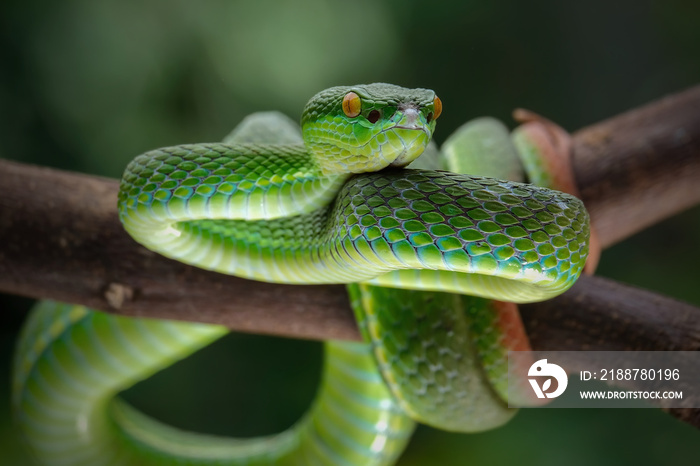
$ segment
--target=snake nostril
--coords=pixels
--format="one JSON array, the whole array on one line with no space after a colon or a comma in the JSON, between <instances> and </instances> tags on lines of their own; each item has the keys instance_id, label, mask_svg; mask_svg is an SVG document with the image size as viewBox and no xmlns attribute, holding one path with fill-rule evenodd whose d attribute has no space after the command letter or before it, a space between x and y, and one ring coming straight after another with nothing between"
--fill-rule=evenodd
<instances>
[{"instance_id":1,"label":"snake nostril","mask_svg":"<svg viewBox=\"0 0 700 466\"><path fill-rule=\"evenodd\" d=\"M380 111L379 111L375 109L368 114L367 119L370 123L374 124L375 123L380 119L381 115Z\"/></svg>"}]
</instances>

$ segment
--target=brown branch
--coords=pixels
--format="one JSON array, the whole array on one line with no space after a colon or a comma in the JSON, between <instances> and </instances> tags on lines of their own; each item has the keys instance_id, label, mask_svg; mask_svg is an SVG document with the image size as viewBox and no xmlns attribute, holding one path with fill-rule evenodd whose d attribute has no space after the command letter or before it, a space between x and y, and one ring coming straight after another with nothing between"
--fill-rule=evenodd
<instances>
[{"instance_id":1,"label":"brown branch","mask_svg":"<svg viewBox=\"0 0 700 466\"><path fill-rule=\"evenodd\" d=\"M582 199L587 206L603 247L614 244L645 228L700 202L700 85L580 130L573 134L573 168Z\"/></svg>"},{"instance_id":2,"label":"brown branch","mask_svg":"<svg viewBox=\"0 0 700 466\"><path fill-rule=\"evenodd\" d=\"M237 330L312 339L357 339L358 335L343 286L311 286L271 285L210 272L167 259L140 246L123 229L116 213L117 181L103 178L31 166L0 160L0 291L36 298L49 298L129 315L168 318L221 324Z\"/></svg>"},{"instance_id":3,"label":"brown branch","mask_svg":"<svg viewBox=\"0 0 700 466\"><path fill-rule=\"evenodd\" d=\"M273 285L212 273L163 258L138 245L124 232L116 214L117 181L0 160L0 291L32 297L62 300L126 315L169 318L221 324L235 330L313 339L358 339L358 335L343 286L301 286ZM700 201L700 86L574 133L573 138L574 169L583 198L590 211L603 245L611 244ZM523 306L523 317L536 349L606 349L695 350L700 347L700 309L692 306L600 278L582 277L570 291L552 301ZM692 425L700 426L698 410L674 412Z\"/></svg>"},{"instance_id":4,"label":"brown branch","mask_svg":"<svg viewBox=\"0 0 700 466\"><path fill-rule=\"evenodd\" d=\"M582 276L570 290L557 298L544 302L519 306L533 349L547 351L700 351L700 308L651 292L620 284L611 280L598 277ZM668 409L673 416L700 429L700 409ZM584 358L560 361L572 372L590 369Z\"/></svg>"}]
</instances>

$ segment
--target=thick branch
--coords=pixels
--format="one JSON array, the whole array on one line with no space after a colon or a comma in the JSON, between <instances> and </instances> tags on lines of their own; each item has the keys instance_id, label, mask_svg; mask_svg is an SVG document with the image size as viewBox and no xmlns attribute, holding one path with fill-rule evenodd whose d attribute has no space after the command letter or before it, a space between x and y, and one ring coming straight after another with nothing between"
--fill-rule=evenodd
<instances>
[{"instance_id":1,"label":"thick branch","mask_svg":"<svg viewBox=\"0 0 700 466\"><path fill-rule=\"evenodd\" d=\"M127 235L117 217L115 202L118 185L114 180L0 161L0 209L0 290L36 298L48 298L83 304L96 308L128 315L170 318L220 324L237 330L315 339L357 339L358 335L343 286L295 286L262 283L210 272L171 260L146 250ZM572 290L551 301L523 306L523 315L537 349L639 349L660 350L697 349L700 344L700 309L664 297L595 277L582 277Z\"/></svg>"},{"instance_id":2,"label":"thick branch","mask_svg":"<svg viewBox=\"0 0 700 466\"><path fill-rule=\"evenodd\" d=\"M582 276L570 290L557 298L544 302L519 306L533 349L548 351L700 351L700 309L651 292L631 287L598 277ZM700 429L700 409L669 409L671 415ZM588 369L585 359L562 361L569 369L580 370Z\"/></svg>"},{"instance_id":3,"label":"thick branch","mask_svg":"<svg viewBox=\"0 0 700 466\"><path fill-rule=\"evenodd\" d=\"M142 247L128 236L117 217L116 206L118 183L114 180L0 161L0 291L36 298L49 298L129 315L168 318L222 324L237 330L314 339L336 338L353 339L358 336L343 286L309 286L271 285L210 272L167 259Z\"/></svg>"},{"instance_id":4,"label":"thick branch","mask_svg":"<svg viewBox=\"0 0 700 466\"><path fill-rule=\"evenodd\" d=\"M291 286L266 284L212 273L172 261L145 250L126 235L116 215L117 181L0 161L0 291L38 298L52 298L128 315L159 317L221 324L240 331L317 339L355 339L359 338L343 286ZM574 168L582 195L591 213L603 246L611 244L700 201L700 86L574 133ZM695 350L700 347L700 309L673 300L598 278L582 277L572 290L552 301L523 306L523 317L536 349L618 349ZM673 413L696 425L700 425L697 410Z\"/></svg>"},{"instance_id":5,"label":"thick branch","mask_svg":"<svg viewBox=\"0 0 700 466\"><path fill-rule=\"evenodd\" d=\"M647 227L700 202L700 85L643 106L573 133L573 167L582 198L588 209L603 247L611 245Z\"/></svg>"},{"instance_id":6,"label":"thick branch","mask_svg":"<svg viewBox=\"0 0 700 466\"><path fill-rule=\"evenodd\" d=\"M354 338L356 334L342 287L316 286L302 287L274 286L221 276L164 259L136 245L123 231L116 214L116 181L0 160L0 290L37 298L52 298L135 315L144 315L221 323L240 330L312 338ZM579 131L573 135L574 168L579 187L603 245L611 244L700 201L700 90L700 85L688 90Z\"/></svg>"}]
</instances>

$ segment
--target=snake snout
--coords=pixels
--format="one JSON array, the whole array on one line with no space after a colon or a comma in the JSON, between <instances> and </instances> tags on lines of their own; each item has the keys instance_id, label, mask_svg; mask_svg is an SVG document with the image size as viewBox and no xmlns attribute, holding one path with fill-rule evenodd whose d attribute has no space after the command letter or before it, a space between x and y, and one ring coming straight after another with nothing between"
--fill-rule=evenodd
<instances>
[{"instance_id":1,"label":"snake snout","mask_svg":"<svg viewBox=\"0 0 700 466\"><path fill-rule=\"evenodd\" d=\"M398 126L398 128L418 130L424 131L424 126L420 120L420 114L417 108L413 107L407 107L409 108L402 109L403 117Z\"/></svg>"}]
</instances>

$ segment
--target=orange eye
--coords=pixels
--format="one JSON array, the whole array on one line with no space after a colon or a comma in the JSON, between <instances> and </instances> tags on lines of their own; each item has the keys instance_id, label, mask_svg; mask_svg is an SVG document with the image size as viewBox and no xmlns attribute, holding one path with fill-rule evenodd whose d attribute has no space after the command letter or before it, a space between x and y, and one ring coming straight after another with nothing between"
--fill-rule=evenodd
<instances>
[{"instance_id":1,"label":"orange eye","mask_svg":"<svg viewBox=\"0 0 700 466\"><path fill-rule=\"evenodd\" d=\"M437 119L441 114L442 110L442 103L439 97L435 96L434 101L434 106L433 119Z\"/></svg>"},{"instance_id":2,"label":"orange eye","mask_svg":"<svg viewBox=\"0 0 700 466\"><path fill-rule=\"evenodd\" d=\"M357 94L353 92L348 92L344 97L342 103L342 108L345 115L351 118L355 118L360 114L361 110L361 99Z\"/></svg>"}]
</instances>

